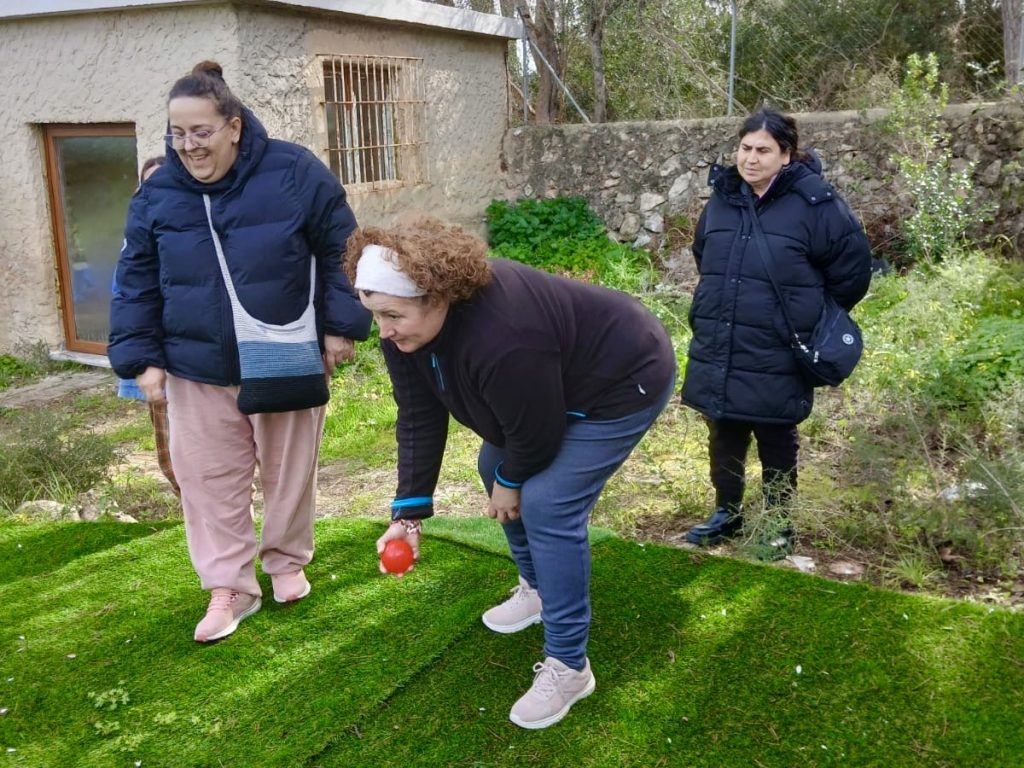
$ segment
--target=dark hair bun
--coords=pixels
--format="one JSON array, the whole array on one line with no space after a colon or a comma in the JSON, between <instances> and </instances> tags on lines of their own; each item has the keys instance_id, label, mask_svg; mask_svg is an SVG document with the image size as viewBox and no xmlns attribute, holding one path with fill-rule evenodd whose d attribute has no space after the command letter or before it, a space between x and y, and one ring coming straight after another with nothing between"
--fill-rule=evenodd
<instances>
[{"instance_id":1,"label":"dark hair bun","mask_svg":"<svg viewBox=\"0 0 1024 768\"><path fill-rule=\"evenodd\" d=\"M195 65L192 70L192 74L196 75L200 75L204 74L210 76L223 80L223 72L222 68L217 62L209 60L204 60Z\"/></svg>"}]
</instances>

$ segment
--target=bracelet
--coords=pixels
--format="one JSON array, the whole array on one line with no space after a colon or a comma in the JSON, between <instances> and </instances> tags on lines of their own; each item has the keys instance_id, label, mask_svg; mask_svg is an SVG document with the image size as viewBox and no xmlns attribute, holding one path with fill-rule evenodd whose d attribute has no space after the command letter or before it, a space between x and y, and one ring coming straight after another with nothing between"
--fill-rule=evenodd
<instances>
[{"instance_id":1,"label":"bracelet","mask_svg":"<svg viewBox=\"0 0 1024 768\"><path fill-rule=\"evenodd\" d=\"M393 522L401 523L405 530L406 534L420 534L422 530L422 521L418 519L401 519Z\"/></svg>"}]
</instances>

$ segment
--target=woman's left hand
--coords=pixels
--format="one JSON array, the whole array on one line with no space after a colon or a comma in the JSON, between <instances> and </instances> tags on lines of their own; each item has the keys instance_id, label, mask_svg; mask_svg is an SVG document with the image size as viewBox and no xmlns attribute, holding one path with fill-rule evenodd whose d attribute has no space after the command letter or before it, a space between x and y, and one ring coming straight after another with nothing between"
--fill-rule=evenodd
<instances>
[{"instance_id":1,"label":"woman's left hand","mask_svg":"<svg viewBox=\"0 0 1024 768\"><path fill-rule=\"evenodd\" d=\"M325 335L324 340L324 361L326 372L331 375L340 363L353 361L355 356L355 349L354 342L350 339L339 336Z\"/></svg>"},{"instance_id":2,"label":"woman's left hand","mask_svg":"<svg viewBox=\"0 0 1024 768\"><path fill-rule=\"evenodd\" d=\"M503 524L520 518L520 489L507 488L495 482L493 487L490 500L487 509L487 515Z\"/></svg>"}]
</instances>

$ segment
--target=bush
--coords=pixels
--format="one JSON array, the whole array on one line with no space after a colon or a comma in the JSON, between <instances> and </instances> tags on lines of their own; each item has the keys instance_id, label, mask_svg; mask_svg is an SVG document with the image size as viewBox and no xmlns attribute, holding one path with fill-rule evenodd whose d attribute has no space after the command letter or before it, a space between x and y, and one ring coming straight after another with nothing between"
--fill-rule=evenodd
<instances>
[{"instance_id":1,"label":"bush","mask_svg":"<svg viewBox=\"0 0 1024 768\"><path fill-rule=\"evenodd\" d=\"M897 138L898 148L892 159L898 168L909 210L901 218L901 233L906 257L912 262L937 263L964 247L968 231L984 220L986 211L973 196L973 163L959 171L953 171L949 135L942 123L942 113L948 102L948 86L939 81L938 58L932 53L923 58L915 54L908 57L905 77L901 89L892 97L887 129Z\"/></svg>"},{"instance_id":2,"label":"bush","mask_svg":"<svg viewBox=\"0 0 1024 768\"><path fill-rule=\"evenodd\" d=\"M68 503L74 501L76 495L92 488L105 478L108 468L118 459L118 448L109 436L96 434L83 427L71 416L47 410L35 411L18 411L5 415L0 432L0 512L9 513L24 501L45 498Z\"/></svg>"},{"instance_id":3,"label":"bush","mask_svg":"<svg viewBox=\"0 0 1024 768\"><path fill-rule=\"evenodd\" d=\"M1019 428L1024 397L1024 268L972 251L903 276L876 276L869 296L856 310L865 332L866 354L849 387L840 393L822 393L832 412L819 407L807 424L818 426L819 435L804 429L822 455L810 460L817 471L823 458L830 457L837 467L835 484L818 477L800 486L823 516L819 528L834 531L853 547L870 547L887 554L928 549L955 553L956 567L981 569L986 573L1016 573L1017 559L1024 550L1024 435Z\"/></svg>"},{"instance_id":4,"label":"bush","mask_svg":"<svg viewBox=\"0 0 1024 768\"><path fill-rule=\"evenodd\" d=\"M646 253L612 241L606 236L604 224L589 208L584 198L523 199L513 204L503 200L493 200L486 210L488 221L490 245L495 256L514 260L545 270L587 279L623 290L636 290L638 276L641 283L653 279L653 269Z\"/></svg>"}]
</instances>

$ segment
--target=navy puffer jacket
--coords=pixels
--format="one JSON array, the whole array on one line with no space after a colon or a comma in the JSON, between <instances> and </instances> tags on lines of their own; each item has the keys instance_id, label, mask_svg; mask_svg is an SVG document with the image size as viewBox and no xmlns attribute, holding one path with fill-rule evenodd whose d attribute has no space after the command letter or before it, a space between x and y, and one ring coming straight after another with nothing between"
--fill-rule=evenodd
<instances>
[{"instance_id":1,"label":"navy puffer jacket","mask_svg":"<svg viewBox=\"0 0 1024 768\"><path fill-rule=\"evenodd\" d=\"M165 165L138 190L130 204L111 311L108 356L117 375L132 379L150 365L163 368L175 376L213 385L238 385L241 376L229 298L219 268L202 196L210 195L213 218L240 301L252 316L277 326L299 319L309 300L309 259L316 258L317 284L315 299L319 335L330 334L363 341L369 335L370 315L359 302L340 268L345 242L357 224L340 183L320 160L302 146L268 138L264 128L250 111L244 110L238 160L224 178L206 185L191 177L174 151L168 150Z\"/></svg>"},{"instance_id":2,"label":"navy puffer jacket","mask_svg":"<svg viewBox=\"0 0 1024 768\"><path fill-rule=\"evenodd\" d=\"M713 420L729 419L773 423L799 423L812 412L813 390L799 373L788 339L787 325L752 232L748 201L754 193L734 167L723 169L715 166L709 179L714 191L699 220L693 249L700 276L689 315L692 337L681 400ZM756 212L772 255L774 277L787 301L788 314L801 337L807 338L820 317L826 292L848 310L864 297L870 282L871 250L860 223L840 196L820 175L820 162L810 153L805 160L786 165L764 196L756 202Z\"/></svg>"}]
</instances>

